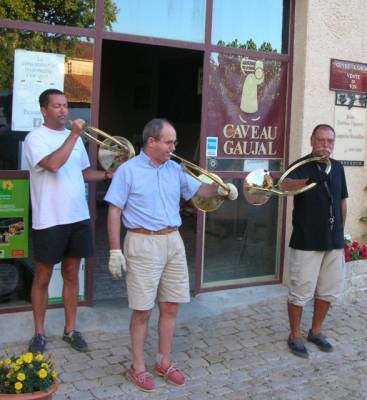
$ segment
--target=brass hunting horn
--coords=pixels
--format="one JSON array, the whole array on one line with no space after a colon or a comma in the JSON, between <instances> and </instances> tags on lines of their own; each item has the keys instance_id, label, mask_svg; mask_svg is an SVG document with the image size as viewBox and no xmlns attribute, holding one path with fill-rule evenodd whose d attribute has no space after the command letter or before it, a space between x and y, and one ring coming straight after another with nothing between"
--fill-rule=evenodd
<instances>
[{"instance_id":1,"label":"brass hunting horn","mask_svg":"<svg viewBox=\"0 0 367 400\"><path fill-rule=\"evenodd\" d=\"M87 126L83 128L82 134L87 138L93 141L99 145L98 154L98 160L102 167L107 171L115 171L119 165L136 155L133 145L126 138L119 136L113 136L97 128L91 126ZM96 136L100 135L105 140L99 140Z\"/></svg>"},{"instance_id":2,"label":"brass hunting horn","mask_svg":"<svg viewBox=\"0 0 367 400\"><path fill-rule=\"evenodd\" d=\"M243 185L243 192L247 201L252 204L258 206L264 205L269 200L271 195L274 194L280 196L297 195L307 191L315 187L316 183L313 182L298 189L292 190L281 190L280 187L283 182L290 173L301 166L308 163L323 160L326 162L325 174L329 174L331 170L331 162L329 158L321 157L310 157L295 164L284 172L282 176L279 178L278 182L275 186L274 183L273 178L269 171L262 169L257 169L249 173L245 179Z\"/></svg>"},{"instance_id":3,"label":"brass hunting horn","mask_svg":"<svg viewBox=\"0 0 367 400\"><path fill-rule=\"evenodd\" d=\"M229 191L227 186L219 176L204 169L180 157L175 154L171 153L171 156L181 162L181 166L184 171L197 180L202 183L206 183L210 184L214 183L219 186L223 188L227 192ZM193 204L198 209L205 212L209 212L217 210L223 203L224 201L223 197L219 195L211 198L206 198L195 196L191 199ZM199 172L199 175L195 174Z\"/></svg>"}]
</instances>

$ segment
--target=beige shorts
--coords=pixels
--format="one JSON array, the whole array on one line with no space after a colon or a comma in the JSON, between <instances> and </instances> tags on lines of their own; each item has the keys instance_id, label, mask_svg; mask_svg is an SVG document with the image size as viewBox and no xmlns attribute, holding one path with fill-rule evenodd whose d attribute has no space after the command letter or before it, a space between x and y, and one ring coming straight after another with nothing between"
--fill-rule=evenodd
<instances>
[{"instance_id":1,"label":"beige shorts","mask_svg":"<svg viewBox=\"0 0 367 400\"><path fill-rule=\"evenodd\" d=\"M303 306L314 297L332 303L342 294L344 283L344 254L342 249L327 251L305 251L290 248L290 260L288 276L289 287L288 302L296 305Z\"/></svg>"},{"instance_id":2,"label":"beige shorts","mask_svg":"<svg viewBox=\"0 0 367 400\"><path fill-rule=\"evenodd\" d=\"M153 309L156 297L159 302L165 302L186 303L190 301L189 282L188 271L184 244L178 230L166 235L147 235L128 231L124 241L124 252L127 262L126 278L129 307L134 310L148 310Z\"/></svg>"}]
</instances>

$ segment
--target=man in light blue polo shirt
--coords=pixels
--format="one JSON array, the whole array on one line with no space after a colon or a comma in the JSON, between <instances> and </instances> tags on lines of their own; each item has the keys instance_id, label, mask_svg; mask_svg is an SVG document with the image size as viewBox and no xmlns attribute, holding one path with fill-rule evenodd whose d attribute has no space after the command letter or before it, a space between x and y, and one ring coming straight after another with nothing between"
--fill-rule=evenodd
<instances>
[{"instance_id":1,"label":"man in light blue polo shirt","mask_svg":"<svg viewBox=\"0 0 367 400\"><path fill-rule=\"evenodd\" d=\"M108 220L108 231L110 247L109 269L114 278L120 278L125 269L129 307L133 310L130 325L132 353L132 365L126 376L141 390L151 393L155 388L152 377L146 370L144 359L144 345L149 318L157 297L160 311L158 328L159 334L159 349L154 372L174 385L184 385L185 377L171 362L170 357L172 340L175 328L178 309L178 303L190 302L188 271L184 245L177 228L182 224L179 209L180 197L188 200L195 195L208 198L220 195L234 201L238 195L237 188L231 183L227 183L227 190L215 185L201 183L183 171L180 165L170 159L176 144L176 132L171 123L164 119L152 119L143 129L143 149L139 155L121 165L116 172L105 199L109 203ZM121 250L120 242L121 220L128 230L124 241L124 255Z\"/></svg>"}]
</instances>

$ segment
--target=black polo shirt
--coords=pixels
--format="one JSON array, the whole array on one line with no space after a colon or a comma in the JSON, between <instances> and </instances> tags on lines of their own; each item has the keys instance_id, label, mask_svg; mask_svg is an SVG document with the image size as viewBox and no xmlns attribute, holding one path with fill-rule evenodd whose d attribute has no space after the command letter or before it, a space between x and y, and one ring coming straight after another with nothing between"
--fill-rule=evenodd
<instances>
[{"instance_id":1,"label":"black polo shirt","mask_svg":"<svg viewBox=\"0 0 367 400\"><path fill-rule=\"evenodd\" d=\"M331 158L331 170L327 180L330 196L324 184L319 184L314 188L301 194L294 196L294 207L292 216L293 230L290 241L290 247L301 250L305 250L324 251L343 248L344 244L344 234L341 207L341 201L348 197L347 188L344 169L341 163ZM294 179L302 179L314 177L318 172L318 167L325 170L326 166L325 163L310 162L294 170L288 177ZM330 206L331 202L330 195L332 199L332 208L335 221L332 230L330 228ZM296 161L297 162L311 157L311 154Z\"/></svg>"}]
</instances>

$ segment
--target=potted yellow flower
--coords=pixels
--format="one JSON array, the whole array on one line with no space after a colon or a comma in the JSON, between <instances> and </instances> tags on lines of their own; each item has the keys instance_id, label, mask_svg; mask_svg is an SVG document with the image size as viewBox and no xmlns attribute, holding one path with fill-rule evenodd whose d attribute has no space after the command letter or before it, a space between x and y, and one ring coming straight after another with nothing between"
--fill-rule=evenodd
<instances>
[{"instance_id":1,"label":"potted yellow flower","mask_svg":"<svg viewBox=\"0 0 367 400\"><path fill-rule=\"evenodd\" d=\"M53 360L50 354L43 356L41 353L35 354L29 352L22 354L9 356L0 360L0 400L50 400L58 387L58 382Z\"/></svg>"}]
</instances>

